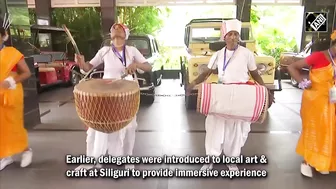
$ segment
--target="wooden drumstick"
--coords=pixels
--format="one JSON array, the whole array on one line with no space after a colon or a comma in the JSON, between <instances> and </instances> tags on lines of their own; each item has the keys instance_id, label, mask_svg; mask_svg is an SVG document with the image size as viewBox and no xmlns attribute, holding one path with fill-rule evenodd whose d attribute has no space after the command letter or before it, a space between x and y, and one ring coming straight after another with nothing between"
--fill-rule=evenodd
<instances>
[{"instance_id":1,"label":"wooden drumstick","mask_svg":"<svg viewBox=\"0 0 336 189\"><path fill-rule=\"evenodd\" d=\"M75 49L76 53L76 54L80 55L80 52L78 47L74 39L73 38L73 37L68 28L63 24L62 27L65 31L71 42Z\"/></svg>"},{"instance_id":2,"label":"wooden drumstick","mask_svg":"<svg viewBox=\"0 0 336 189\"><path fill-rule=\"evenodd\" d=\"M62 27L64 30L67 36L69 37L70 41L72 44L75 50L76 54L80 55L81 54L77 45L71 33L67 27L65 27L67 26L63 24ZM85 80L93 70L95 68L92 68L88 73L88 74L84 76L84 77L80 82L83 80ZM72 70L75 74L80 75L82 75L74 70Z\"/></svg>"},{"instance_id":3,"label":"wooden drumstick","mask_svg":"<svg viewBox=\"0 0 336 189\"><path fill-rule=\"evenodd\" d=\"M92 72L95 68L94 66L93 68L91 68L83 78L83 79L80 80L80 82L86 80L87 78Z\"/></svg>"}]
</instances>

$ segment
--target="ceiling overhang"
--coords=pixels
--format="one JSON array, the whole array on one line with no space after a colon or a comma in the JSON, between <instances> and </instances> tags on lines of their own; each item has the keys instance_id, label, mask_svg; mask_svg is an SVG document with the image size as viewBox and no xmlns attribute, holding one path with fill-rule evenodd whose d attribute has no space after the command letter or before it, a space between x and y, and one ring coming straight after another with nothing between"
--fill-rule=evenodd
<instances>
[{"instance_id":1,"label":"ceiling overhang","mask_svg":"<svg viewBox=\"0 0 336 189\"><path fill-rule=\"evenodd\" d=\"M117 6L171 6L192 5L235 5L237 0L117 0ZM100 7L100 0L51 0L51 8L82 7ZM281 5L298 6L302 4L302 0L252 0L252 4L259 5ZM29 8L35 8L35 0L27 0Z\"/></svg>"}]
</instances>

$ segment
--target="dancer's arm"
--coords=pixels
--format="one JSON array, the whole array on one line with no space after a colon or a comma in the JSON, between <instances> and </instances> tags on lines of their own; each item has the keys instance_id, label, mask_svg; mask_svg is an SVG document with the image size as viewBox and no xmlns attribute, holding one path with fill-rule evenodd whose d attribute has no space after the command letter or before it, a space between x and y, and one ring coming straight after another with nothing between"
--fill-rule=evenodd
<instances>
[{"instance_id":1,"label":"dancer's arm","mask_svg":"<svg viewBox=\"0 0 336 189\"><path fill-rule=\"evenodd\" d=\"M265 84L258 71L258 70L255 58L253 53L251 53L253 52L249 53L248 60L248 65L247 63L248 69L253 80L257 82L260 86L261 85L265 86Z\"/></svg>"},{"instance_id":2,"label":"dancer's arm","mask_svg":"<svg viewBox=\"0 0 336 189\"><path fill-rule=\"evenodd\" d=\"M20 83L24 81L30 77L31 75L31 73L29 68L24 58L23 58L18 62L17 66L17 70L18 76L15 77L15 81L16 83Z\"/></svg>"},{"instance_id":3,"label":"dancer's arm","mask_svg":"<svg viewBox=\"0 0 336 189\"><path fill-rule=\"evenodd\" d=\"M204 68L203 72L193 81L190 84L190 85L193 89L194 86L199 84L205 81L209 75L210 76L212 74L218 74L218 67L217 62L218 56L218 52L217 52L215 53L214 53L212 57L211 57L209 62L206 68Z\"/></svg>"},{"instance_id":4,"label":"dancer's arm","mask_svg":"<svg viewBox=\"0 0 336 189\"><path fill-rule=\"evenodd\" d=\"M103 63L103 54L107 53L106 50L107 49L102 48L97 52L95 56L91 61L87 62L85 62L85 59L83 55L81 55L75 54L75 60L76 62L79 66L82 69L86 72L90 71L93 67L96 67Z\"/></svg>"},{"instance_id":5,"label":"dancer's arm","mask_svg":"<svg viewBox=\"0 0 336 189\"><path fill-rule=\"evenodd\" d=\"M312 54L306 58L304 59L302 59L291 64L287 67L287 69L291 77L299 83L303 82L304 81L304 77L302 76L301 72L304 67L308 67L312 66L318 62L320 57L318 52Z\"/></svg>"},{"instance_id":6,"label":"dancer's arm","mask_svg":"<svg viewBox=\"0 0 336 189\"><path fill-rule=\"evenodd\" d=\"M189 84L186 90L187 95L189 95L191 91L192 91L195 86L203 82L212 74L218 74L217 68L217 64L218 52L216 52L211 58L208 65L200 75L194 80Z\"/></svg>"}]
</instances>

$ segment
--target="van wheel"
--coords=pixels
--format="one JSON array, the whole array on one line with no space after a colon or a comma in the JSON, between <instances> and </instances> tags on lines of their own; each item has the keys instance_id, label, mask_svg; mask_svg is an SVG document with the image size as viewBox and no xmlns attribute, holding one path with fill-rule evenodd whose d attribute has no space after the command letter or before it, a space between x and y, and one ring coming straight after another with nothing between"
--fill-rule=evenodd
<instances>
[{"instance_id":1,"label":"van wheel","mask_svg":"<svg viewBox=\"0 0 336 189\"><path fill-rule=\"evenodd\" d=\"M298 87L298 82L296 80L291 77L291 82L292 86L297 87Z\"/></svg>"},{"instance_id":2,"label":"van wheel","mask_svg":"<svg viewBox=\"0 0 336 189\"><path fill-rule=\"evenodd\" d=\"M79 75L75 74L74 72L70 72L70 84L73 86L77 85L81 79Z\"/></svg>"},{"instance_id":3,"label":"van wheel","mask_svg":"<svg viewBox=\"0 0 336 189\"><path fill-rule=\"evenodd\" d=\"M187 110L196 110L197 106L197 96L192 93L194 95L187 96L185 93L185 106Z\"/></svg>"},{"instance_id":4,"label":"van wheel","mask_svg":"<svg viewBox=\"0 0 336 189\"><path fill-rule=\"evenodd\" d=\"M150 90L145 92L144 95L141 95L140 103L146 105L150 105L154 103L155 99L155 88L154 88Z\"/></svg>"}]
</instances>

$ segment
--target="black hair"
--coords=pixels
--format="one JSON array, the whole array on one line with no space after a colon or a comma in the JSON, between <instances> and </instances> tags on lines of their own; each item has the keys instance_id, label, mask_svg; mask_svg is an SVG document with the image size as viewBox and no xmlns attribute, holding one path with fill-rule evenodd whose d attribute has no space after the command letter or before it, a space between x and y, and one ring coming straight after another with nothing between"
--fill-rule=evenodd
<instances>
[{"instance_id":1,"label":"black hair","mask_svg":"<svg viewBox=\"0 0 336 189\"><path fill-rule=\"evenodd\" d=\"M318 39L315 41L314 42L312 45L311 50L313 52L318 51L322 51L326 50L330 48L330 44L331 42L330 38L328 39Z\"/></svg>"},{"instance_id":2,"label":"black hair","mask_svg":"<svg viewBox=\"0 0 336 189\"><path fill-rule=\"evenodd\" d=\"M0 31L1 37L4 37L6 34L6 32L3 26L3 21L0 17Z\"/></svg>"},{"instance_id":3,"label":"black hair","mask_svg":"<svg viewBox=\"0 0 336 189\"><path fill-rule=\"evenodd\" d=\"M331 44L332 46L336 46L336 39L332 41Z\"/></svg>"}]
</instances>

